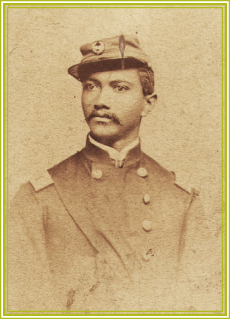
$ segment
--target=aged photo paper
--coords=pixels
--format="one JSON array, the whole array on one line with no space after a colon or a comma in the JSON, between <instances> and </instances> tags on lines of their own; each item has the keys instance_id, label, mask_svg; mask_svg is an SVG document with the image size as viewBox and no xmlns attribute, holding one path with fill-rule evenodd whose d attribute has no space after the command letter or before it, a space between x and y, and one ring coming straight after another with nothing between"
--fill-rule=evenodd
<instances>
[{"instance_id":1,"label":"aged photo paper","mask_svg":"<svg viewBox=\"0 0 230 319\"><path fill-rule=\"evenodd\" d=\"M224 99L225 23L225 5L134 5L80 5L74 4L7 4L4 9L6 68L5 75L7 90L5 116L7 131L7 178L8 202L5 214L6 271L5 313L9 315L27 314L34 315L59 314L63 315L134 314L192 314L221 315L225 312L224 251L224 157L225 103Z\"/></svg>"}]
</instances>

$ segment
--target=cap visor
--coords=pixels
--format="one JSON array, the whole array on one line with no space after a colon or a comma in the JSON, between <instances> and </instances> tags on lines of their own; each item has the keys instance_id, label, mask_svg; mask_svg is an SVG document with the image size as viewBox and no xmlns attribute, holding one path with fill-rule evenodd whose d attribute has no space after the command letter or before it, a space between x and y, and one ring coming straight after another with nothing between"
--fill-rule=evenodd
<instances>
[{"instance_id":1,"label":"cap visor","mask_svg":"<svg viewBox=\"0 0 230 319\"><path fill-rule=\"evenodd\" d=\"M78 80L82 81L87 78L90 74L99 72L112 71L122 69L128 69L135 68L148 67L147 63L136 59L132 57L133 58L124 58L123 60L123 64L121 58L117 59L110 59L102 60L94 62L89 62L81 63L74 65L68 69L68 73Z\"/></svg>"}]
</instances>

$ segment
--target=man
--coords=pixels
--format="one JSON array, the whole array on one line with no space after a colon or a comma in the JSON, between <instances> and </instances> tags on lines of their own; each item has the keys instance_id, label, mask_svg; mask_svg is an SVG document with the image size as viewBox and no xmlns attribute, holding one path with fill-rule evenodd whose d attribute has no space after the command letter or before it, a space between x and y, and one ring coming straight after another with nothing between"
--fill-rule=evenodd
<instances>
[{"instance_id":1,"label":"man","mask_svg":"<svg viewBox=\"0 0 230 319\"><path fill-rule=\"evenodd\" d=\"M169 172L141 151L139 132L142 117L147 116L152 109L157 98L154 89L154 75L147 56L142 50L136 37L122 35L81 46L82 61L68 70L70 75L82 82L82 105L85 118L90 129L85 148L46 172L43 176L22 186L15 198L8 218L9 222L8 274L9 284L9 310L60 311L105 310L114 311L122 310L126 311L215 310L219 307L219 278L216 263L207 263L210 259L209 248L212 242L212 237L196 190L184 188L177 184L174 173Z\"/></svg>"}]
</instances>

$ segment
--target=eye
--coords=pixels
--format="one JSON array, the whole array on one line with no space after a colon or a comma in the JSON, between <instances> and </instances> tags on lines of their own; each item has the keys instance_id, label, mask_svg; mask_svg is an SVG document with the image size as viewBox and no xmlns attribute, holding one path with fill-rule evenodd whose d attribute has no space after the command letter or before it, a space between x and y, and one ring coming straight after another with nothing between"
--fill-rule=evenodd
<instances>
[{"instance_id":1,"label":"eye","mask_svg":"<svg viewBox=\"0 0 230 319\"><path fill-rule=\"evenodd\" d=\"M84 89L87 90L91 90L91 91L97 88L97 86L95 84L91 83L85 83L84 85Z\"/></svg>"},{"instance_id":2,"label":"eye","mask_svg":"<svg viewBox=\"0 0 230 319\"><path fill-rule=\"evenodd\" d=\"M121 92L129 90L129 87L128 87L124 85L114 85L113 88L117 91Z\"/></svg>"}]
</instances>

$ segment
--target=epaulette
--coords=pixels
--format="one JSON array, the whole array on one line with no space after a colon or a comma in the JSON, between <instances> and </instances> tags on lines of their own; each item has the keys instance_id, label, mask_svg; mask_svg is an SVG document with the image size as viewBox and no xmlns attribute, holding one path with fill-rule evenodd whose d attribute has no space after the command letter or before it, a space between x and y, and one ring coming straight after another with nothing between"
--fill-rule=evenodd
<instances>
[{"instance_id":1,"label":"epaulette","mask_svg":"<svg viewBox=\"0 0 230 319\"><path fill-rule=\"evenodd\" d=\"M175 179L174 184L183 189L187 192L191 194L192 193L199 195L199 188L195 182L196 182L193 174L186 172L182 171L180 172L174 173L175 175Z\"/></svg>"},{"instance_id":2,"label":"epaulette","mask_svg":"<svg viewBox=\"0 0 230 319\"><path fill-rule=\"evenodd\" d=\"M30 179L30 182L34 188L36 192L41 190L50 185L54 183L54 182L49 173L47 172L49 171L44 171L43 173L39 174L38 173L36 177Z\"/></svg>"}]
</instances>

